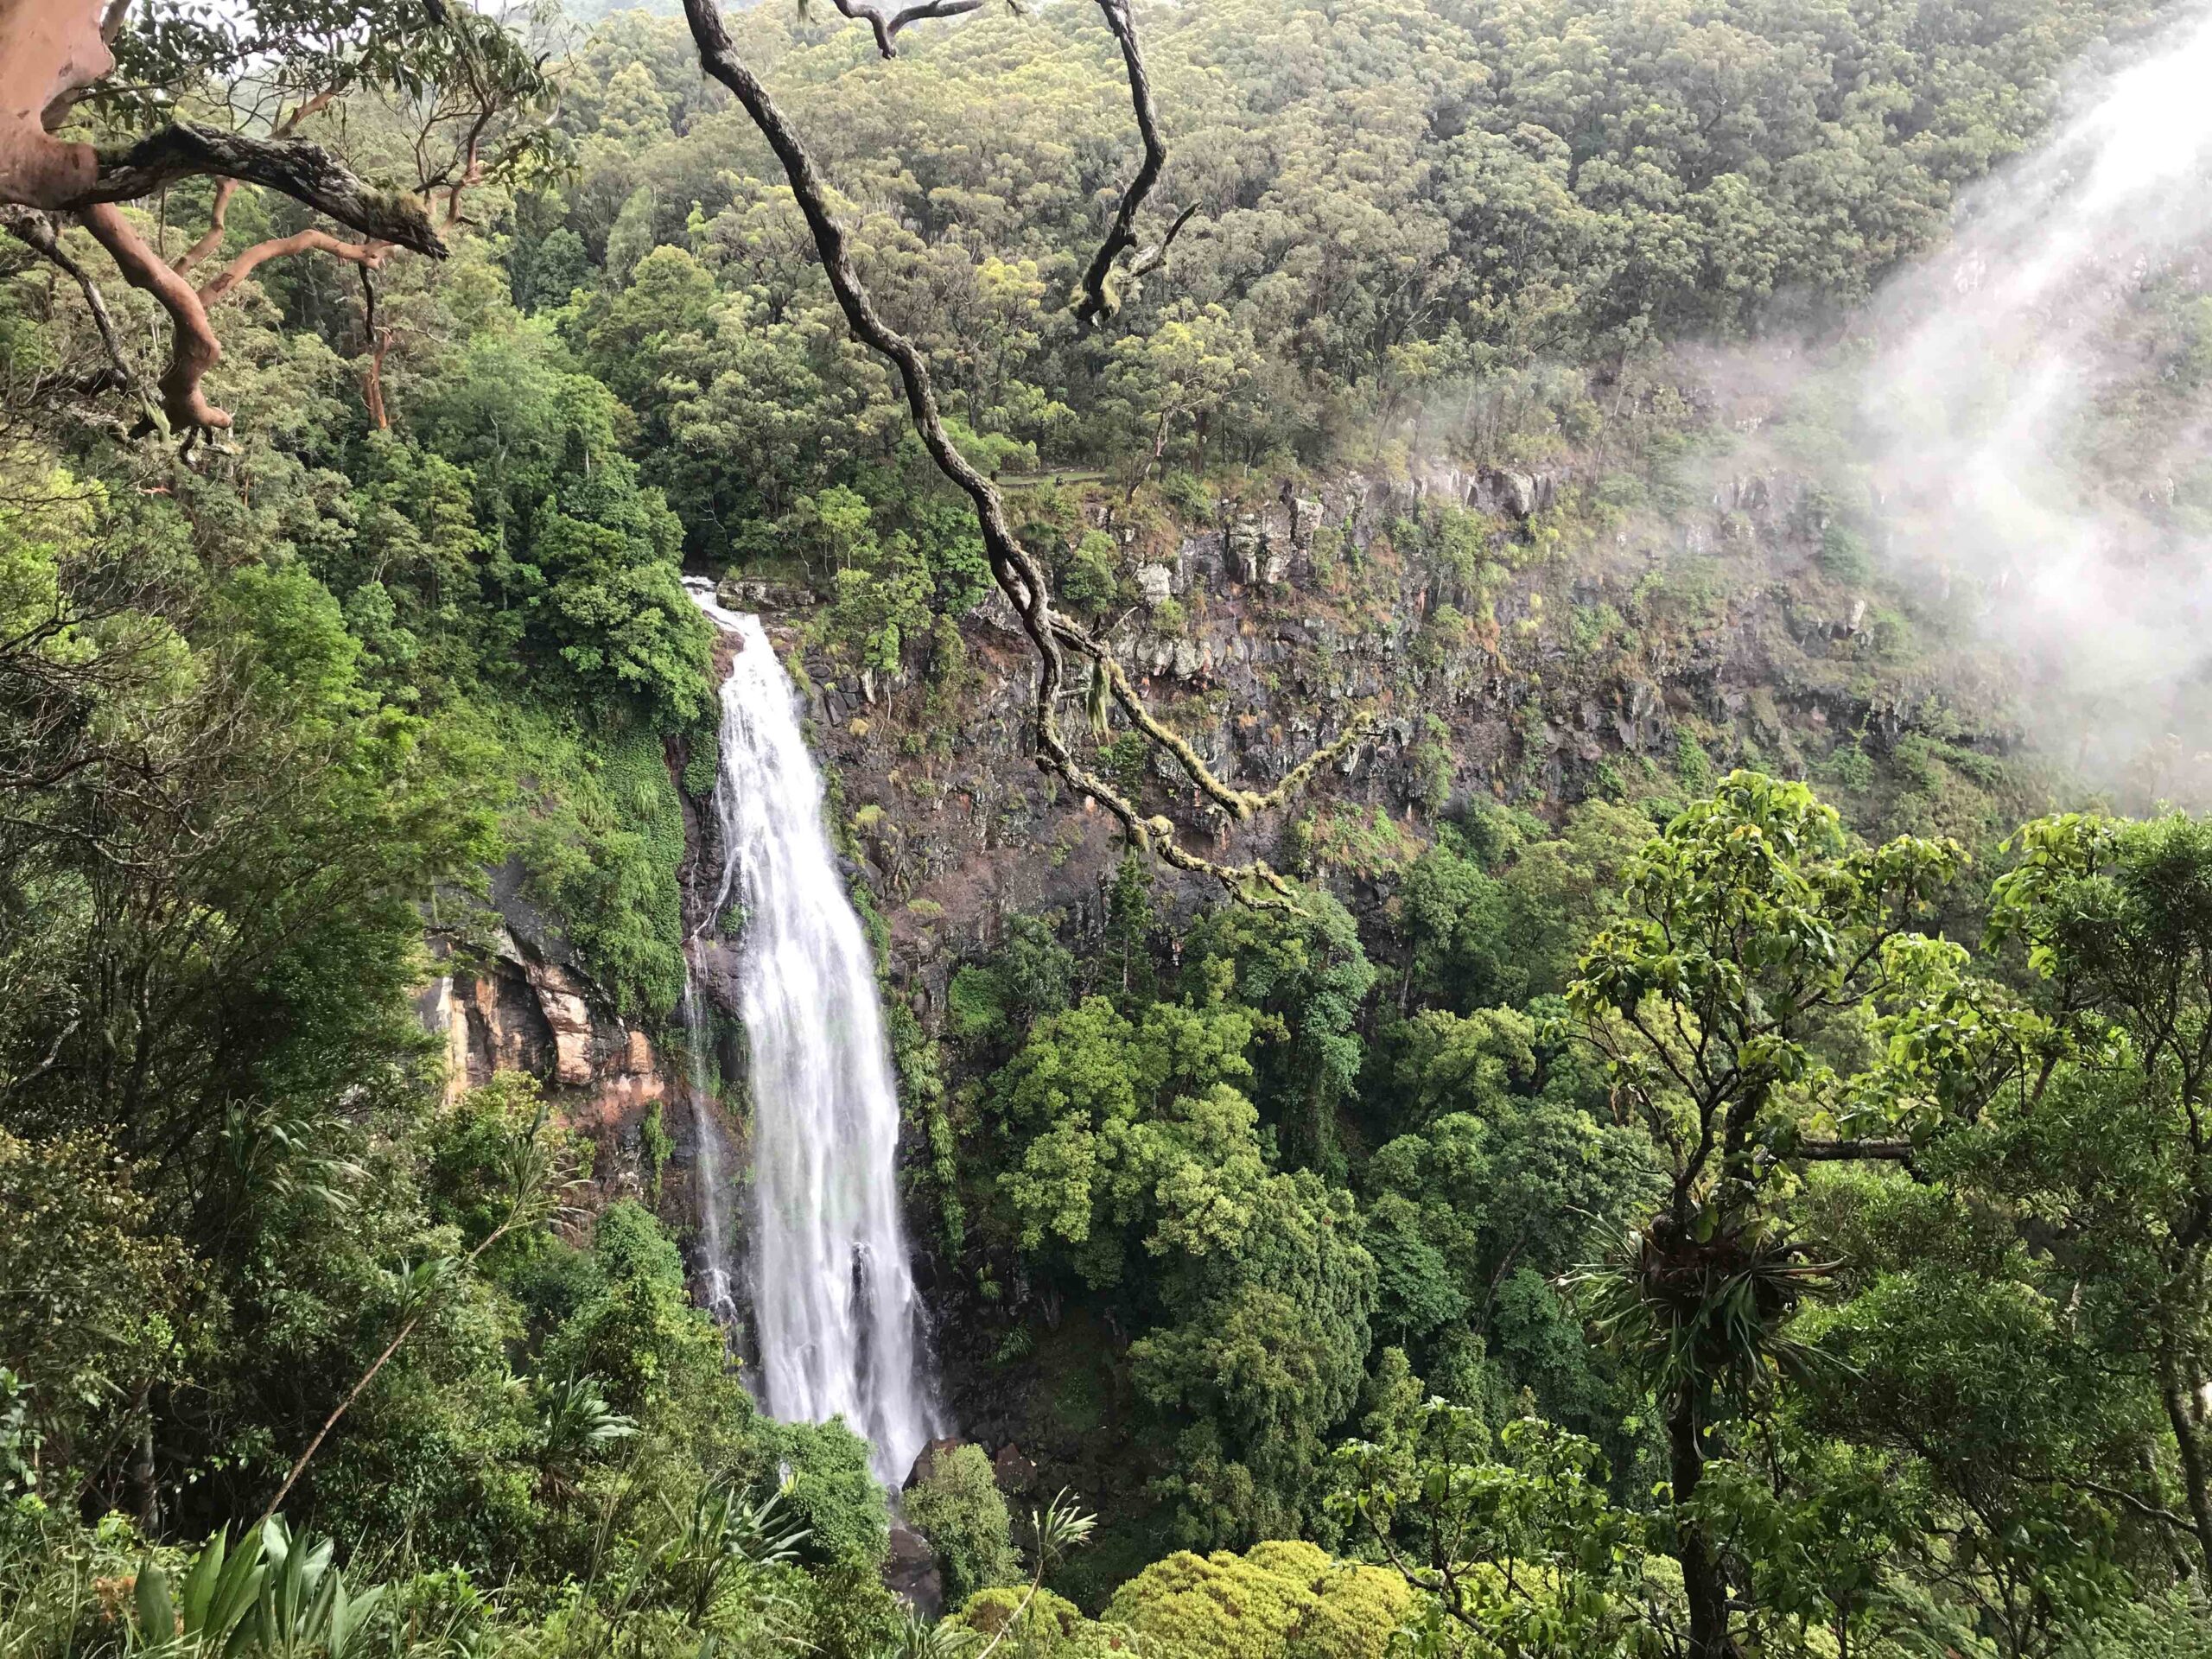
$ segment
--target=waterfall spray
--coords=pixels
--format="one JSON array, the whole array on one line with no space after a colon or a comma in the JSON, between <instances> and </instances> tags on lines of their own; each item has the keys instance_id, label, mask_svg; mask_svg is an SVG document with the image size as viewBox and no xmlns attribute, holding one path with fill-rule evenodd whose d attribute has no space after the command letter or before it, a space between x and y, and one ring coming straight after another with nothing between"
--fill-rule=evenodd
<instances>
[{"instance_id":1,"label":"waterfall spray","mask_svg":"<svg viewBox=\"0 0 2212 1659\"><path fill-rule=\"evenodd\" d=\"M758 1349L760 1402L773 1417L820 1421L836 1414L872 1442L876 1477L895 1491L937 1425L922 1354L922 1318L900 1217L895 1164L899 1113L868 944L841 881L822 817L822 782L804 743L791 686L756 617L728 612L694 583L694 602L739 645L721 697L720 762L713 802L722 859L702 929L717 928L733 899L741 905L741 1007L752 1058L753 1181L747 1284ZM698 985L687 988L687 1021L705 1021ZM702 1207L710 1251L721 1225L709 1204ZM694 1032L695 1066L702 1066L703 1028Z\"/></svg>"},{"instance_id":2,"label":"waterfall spray","mask_svg":"<svg viewBox=\"0 0 2212 1659\"><path fill-rule=\"evenodd\" d=\"M1965 195L1951 243L1892 280L1866 319L1878 349L1863 374L1861 454L1878 487L1891 556L1933 592L1962 577L1981 606L1980 633L2024 665L2024 682L2037 688L2026 720L2047 749L2109 784L2175 733L2202 747L2206 634L2212 627L2212 535L2192 501L2206 492L2207 398L2169 416L2175 390L2202 369L2145 349L2145 321L2204 294L2212 214L2212 13L2194 9L2129 50L2130 60L2101 81L2085 83L2045 142ZM2131 400L2163 397L2160 419L2127 423Z\"/></svg>"}]
</instances>

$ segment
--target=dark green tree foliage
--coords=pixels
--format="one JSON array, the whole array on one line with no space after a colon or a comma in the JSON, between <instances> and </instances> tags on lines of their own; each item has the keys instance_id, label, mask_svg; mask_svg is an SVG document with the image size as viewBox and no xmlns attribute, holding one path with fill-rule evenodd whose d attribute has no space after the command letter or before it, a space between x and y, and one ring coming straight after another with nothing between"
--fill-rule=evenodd
<instances>
[{"instance_id":1,"label":"dark green tree foliage","mask_svg":"<svg viewBox=\"0 0 2212 1659\"><path fill-rule=\"evenodd\" d=\"M1015 917L1006 938L988 961L962 964L952 977L948 1018L954 1034L987 1053L1001 1056L1043 1016L1065 1011L1070 1005L1077 972L1074 955L1060 944L1049 925L1038 917Z\"/></svg>"},{"instance_id":2,"label":"dark green tree foliage","mask_svg":"<svg viewBox=\"0 0 2212 1659\"><path fill-rule=\"evenodd\" d=\"M1198 1005L1224 1004L1251 1008L1264 1015L1266 1041L1255 1059L1256 1096L1266 1109L1287 1161L1342 1176L1335 1119L1338 1108L1358 1079L1363 1052L1356 1020L1376 978L1350 915L1332 895L1319 893L1307 896L1298 913L1227 907L1213 911L1185 936L1184 977L1186 995Z\"/></svg>"},{"instance_id":3,"label":"dark green tree foliage","mask_svg":"<svg viewBox=\"0 0 2212 1659\"><path fill-rule=\"evenodd\" d=\"M1014 1547L1007 1504L997 1484L990 1459L978 1446L963 1445L931 1455L927 1471L903 1494L903 1517L926 1538L935 1552L948 1606L957 1608L979 1591L1020 1583L1022 1573Z\"/></svg>"},{"instance_id":4,"label":"dark green tree foliage","mask_svg":"<svg viewBox=\"0 0 2212 1659\"><path fill-rule=\"evenodd\" d=\"M1152 1329L1130 1352L1138 1389L1172 1421L1184 1421L1177 1473L1163 1477L1161 1493L1178 1502L1192 1540L1257 1536L1293 1526L1313 1499L1322 1435L1356 1401L1375 1290L1375 1263L1360 1246L1351 1200L1310 1173L1273 1171L1262 1143L1257 1112L1241 1086L1250 1082L1254 1017L1243 1010L1154 1002L1134 1020L1096 996L1043 1021L993 1084L993 1107L1008 1141L1008 1166L999 1179L1001 1199L1025 1249L1048 1250L1085 1284L1113 1294Z\"/></svg>"}]
</instances>

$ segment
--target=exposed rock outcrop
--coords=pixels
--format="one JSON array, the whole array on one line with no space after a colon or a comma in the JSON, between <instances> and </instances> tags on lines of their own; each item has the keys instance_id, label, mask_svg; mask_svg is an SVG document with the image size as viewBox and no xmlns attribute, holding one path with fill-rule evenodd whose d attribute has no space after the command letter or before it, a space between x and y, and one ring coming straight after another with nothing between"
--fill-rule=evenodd
<instances>
[{"instance_id":1,"label":"exposed rock outcrop","mask_svg":"<svg viewBox=\"0 0 2212 1659\"><path fill-rule=\"evenodd\" d=\"M540 960L504 930L487 957L458 957L449 941L434 938L431 948L442 970L417 994L417 1010L427 1030L444 1041L448 1097L488 1083L499 1071L527 1072L545 1084L564 1116L578 1127L608 1132L632 1123L648 1106L668 1092L663 1064L649 1036L592 1001L586 983L573 969Z\"/></svg>"}]
</instances>

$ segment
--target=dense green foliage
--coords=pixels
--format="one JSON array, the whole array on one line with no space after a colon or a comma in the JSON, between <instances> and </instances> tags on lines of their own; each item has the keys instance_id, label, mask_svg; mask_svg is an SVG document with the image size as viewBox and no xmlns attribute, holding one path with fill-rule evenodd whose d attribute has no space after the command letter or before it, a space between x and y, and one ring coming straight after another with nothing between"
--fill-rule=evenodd
<instances>
[{"instance_id":1,"label":"dense green foliage","mask_svg":"<svg viewBox=\"0 0 2212 1659\"><path fill-rule=\"evenodd\" d=\"M1214 632L1311 641L1249 716L1304 730L1344 641L1387 640L1388 793L1355 750L1281 830L1287 906L1223 905L1088 834L1004 745L1010 669L975 521L927 464L890 373L849 338L770 156L670 18L618 11L575 35L532 19L562 99L468 194L445 264L395 257L370 291L312 255L265 264L219 309L236 432L219 448L121 433L82 393L96 338L74 289L27 253L0 263L0 1654L701 1656L728 1651L1270 1659L2161 1656L2212 1649L2212 826L2191 816L2000 817L2025 791L1928 694L1910 601L1880 587L1847 508L1820 502L1815 595L1872 594L1813 734L1764 700L1738 724L1662 708L1660 747L1608 737L1617 657L1707 654L1775 574L1752 553L1685 554L1576 596L1618 527L1687 510L1726 422L1687 393L1669 346L1830 318L1941 233L1955 193L2038 130L2061 67L2137 16L2124 6L1224 0L1140 13L1174 150L1157 200L1193 210L1168 257L1090 333L1066 301L1133 152L1126 88L1094 10L1069 1L907 33L893 63L833 19L756 7L733 23L836 182L865 277L932 365L959 445L995 475L1070 613L1188 645L1206 601L1144 583L1179 538L1351 468L1550 467L1548 505L1405 505L1364 547L1314 531L1301 578ZM826 735L891 751L910 799L978 792L977 858L1096 867L1080 907L1006 914L998 887L950 925L893 814L830 789L880 944L944 1360L1061 1500L1007 1494L983 1446L939 1446L898 1510L935 1549L947 1616L926 1629L881 1584L894 1516L852 1433L757 1414L731 1338L694 1303L680 1138L510 1068L474 1090L445 1072L413 1001L441 955L557 960L626 1029L667 1040L683 988L687 830L715 777L711 632L680 587L683 570L771 584ZM213 18L160 4L124 47L131 71L211 121L251 92L223 56L344 97L315 131L378 176L404 173L426 84L398 19L265 1ZM1102 709L1090 757L1129 793L1185 810L1159 755ZM1447 711L1516 678L1507 750L1476 785ZM211 193L200 179L136 208L151 234L198 235ZM222 252L306 221L242 193ZM136 130L121 97L87 103L88 131ZM1218 722L1219 684L1178 671L1192 709Z\"/></svg>"}]
</instances>

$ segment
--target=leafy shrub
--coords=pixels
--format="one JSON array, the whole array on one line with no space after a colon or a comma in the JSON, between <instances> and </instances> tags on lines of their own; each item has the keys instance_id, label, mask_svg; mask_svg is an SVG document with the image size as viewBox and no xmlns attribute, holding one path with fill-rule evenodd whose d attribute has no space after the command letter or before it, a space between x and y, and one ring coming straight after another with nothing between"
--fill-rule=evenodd
<instances>
[{"instance_id":1,"label":"leafy shrub","mask_svg":"<svg viewBox=\"0 0 2212 1659\"><path fill-rule=\"evenodd\" d=\"M1016 1582L1020 1577L1020 1563L1012 1545L1009 1514L989 1459L981 1447L970 1443L934 1454L925 1476L905 1493L904 1510L906 1520L928 1540L937 1554L948 1605L959 1605L976 1591Z\"/></svg>"},{"instance_id":2,"label":"leafy shrub","mask_svg":"<svg viewBox=\"0 0 2212 1659\"><path fill-rule=\"evenodd\" d=\"M1413 1604L1413 1592L1399 1575L1382 1568L1335 1561L1317 1546L1294 1541L1258 1543L1243 1555L1220 1551L1207 1558L1181 1551L1154 1564L1118 1591L1107 1608L1107 1619L1128 1625L1160 1659L1381 1659L1398 1624Z\"/></svg>"}]
</instances>

